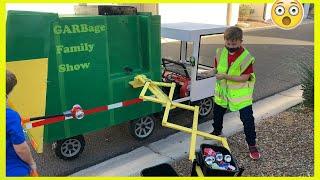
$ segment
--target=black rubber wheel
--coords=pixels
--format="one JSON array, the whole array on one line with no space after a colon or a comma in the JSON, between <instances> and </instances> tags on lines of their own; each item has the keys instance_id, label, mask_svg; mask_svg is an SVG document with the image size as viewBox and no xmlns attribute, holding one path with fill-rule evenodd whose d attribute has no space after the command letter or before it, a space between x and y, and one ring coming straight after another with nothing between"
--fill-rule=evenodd
<instances>
[{"instance_id":1,"label":"black rubber wheel","mask_svg":"<svg viewBox=\"0 0 320 180\"><path fill-rule=\"evenodd\" d=\"M77 158L83 152L85 145L85 140L83 136L82 135L78 135L73 137L57 141L54 149L56 156L64 160L72 160Z\"/></svg>"},{"instance_id":2,"label":"black rubber wheel","mask_svg":"<svg viewBox=\"0 0 320 180\"><path fill-rule=\"evenodd\" d=\"M198 100L196 104L199 106L199 116L200 118L204 118L208 116L213 109L214 104L213 99L212 97L208 97L208 98L203 99L199 101Z\"/></svg>"},{"instance_id":3,"label":"black rubber wheel","mask_svg":"<svg viewBox=\"0 0 320 180\"><path fill-rule=\"evenodd\" d=\"M131 135L138 140L143 140L147 138L152 135L153 132L156 126L156 122L153 116L145 116L147 117L143 117L136 120L131 121L129 124L129 130Z\"/></svg>"}]
</instances>

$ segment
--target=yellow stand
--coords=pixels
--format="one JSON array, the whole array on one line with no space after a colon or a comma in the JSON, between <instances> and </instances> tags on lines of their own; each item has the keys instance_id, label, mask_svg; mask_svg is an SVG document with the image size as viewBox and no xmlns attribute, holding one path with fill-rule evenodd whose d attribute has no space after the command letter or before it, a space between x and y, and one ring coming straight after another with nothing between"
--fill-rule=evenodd
<instances>
[{"instance_id":1,"label":"yellow stand","mask_svg":"<svg viewBox=\"0 0 320 180\"><path fill-rule=\"evenodd\" d=\"M172 99L175 87L175 83L171 83L155 82L149 79L144 75L137 75L134 80L129 83L135 88L143 87L143 88L139 96L139 98L145 101L149 101L162 104L165 108L164 115L162 121L162 126L174 129L185 132L191 134L191 140L189 152L189 160L193 161L195 159L196 139L197 135L210 139L220 141L224 147L230 151L226 138L212 135L208 133L197 130L198 123L198 119L199 107L197 106L191 106L180 103L173 102ZM194 112L192 128L189 128L168 122L169 111L172 109L176 108L176 107L192 111ZM170 92L168 97L158 86L166 87L170 87ZM196 169L198 176L204 176L199 166L197 166ZM145 96L148 89L154 96Z\"/></svg>"}]
</instances>

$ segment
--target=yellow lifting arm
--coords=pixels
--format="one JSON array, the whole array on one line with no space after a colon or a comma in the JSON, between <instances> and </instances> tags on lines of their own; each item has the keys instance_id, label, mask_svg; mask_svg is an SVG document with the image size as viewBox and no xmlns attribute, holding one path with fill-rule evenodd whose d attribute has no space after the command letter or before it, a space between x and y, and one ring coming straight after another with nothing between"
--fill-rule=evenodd
<instances>
[{"instance_id":1,"label":"yellow lifting arm","mask_svg":"<svg viewBox=\"0 0 320 180\"><path fill-rule=\"evenodd\" d=\"M195 159L196 139L197 135L210 139L212 139L221 142L224 147L230 151L226 138L212 135L208 133L200 131L199 132L197 128L198 124L198 120L199 106L194 106L186 105L181 103L177 103L172 101L174 91L176 84L174 83L155 82L149 79L144 75L137 75L132 82L128 82L135 88L139 88L143 87L143 88L139 96L139 98L145 101L150 101L156 103L162 104L165 108L164 115L162 121L162 126L178 130L187 133L191 133L191 140L189 152L189 160L193 161ZM169 112L172 108L173 109L177 107L183 109L189 110L194 112L192 128L189 128L179 125L168 122ZM168 96L158 87L170 87L169 95ZM152 96L147 96L145 95L148 90L154 95Z\"/></svg>"}]
</instances>

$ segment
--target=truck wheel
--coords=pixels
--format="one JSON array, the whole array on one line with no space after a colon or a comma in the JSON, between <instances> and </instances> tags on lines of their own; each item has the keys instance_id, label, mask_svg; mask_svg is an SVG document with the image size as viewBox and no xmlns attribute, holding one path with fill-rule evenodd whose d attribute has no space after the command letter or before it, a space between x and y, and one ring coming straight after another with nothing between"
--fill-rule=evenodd
<instances>
[{"instance_id":1,"label":"truck wheel","mask_svg":"<svg viewBox=\"0 0 320 180\"><path fill-rule=\"evenodd\" d=\"M145 116L147 117L143 117L136 120L131 121L129 125L129 129L132 136L138 140L143 140L150 136L153 132L155 128L156 123L153 117L151 116Z\"/></svg>"},{"instance_id":2,"label":"truck wheel","mask_svg":"<svg viewBox=\"0 0 320 180\"><path fill-rule=\"evenodd\" d=\"M199 116L202 118L207 117L213 109L213 104L214 106L213 99L212 97L208 97L208 98L203 99L199 101L198 101L197 105L199 106Z\"/></svg>"},{"instance_id":3,"label":"truck wheel","mask_svg":"<svg viewBox=\"0 0 320 180\"><path fill-rule=\"evenodd\" d=\"M83 136L82 135L78 135L73 137L57 141L54 149L56 156L57 156L61 159L66 160L71 160L75 159L83 152L85 145L85 140Z\"/></svg>"}]
</instances>

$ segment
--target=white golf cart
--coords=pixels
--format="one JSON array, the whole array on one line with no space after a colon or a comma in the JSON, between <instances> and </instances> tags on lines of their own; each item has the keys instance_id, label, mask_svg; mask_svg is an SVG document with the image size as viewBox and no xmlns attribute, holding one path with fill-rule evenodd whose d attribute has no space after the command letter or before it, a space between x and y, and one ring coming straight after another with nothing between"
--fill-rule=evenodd
<instances>
[{"instance_id":1,"label":"white golf cart","mask_svg":"<svg viewBox=\"0 0 320 180\"><path fill-rule=\"evenodd\" d=\"M205 24L182 22L184 23L175 23L161 24L161 34L162 38L167 38L180 41L180 60L174 60L166 57L162 58L163 71L162 76L164 82L174 82L177 84L175 93L173 98L175 102L189 102L198 104L200 108L199 113L199 117L205 117L210 114L213 108L213 99L215 83L216 79L213 72L213 66L215 49L212 49L211 57L202 56L200 55L201 41L204 37L216 34L222 34L227 27L227 26L209 24ZM188 45L192 45L192 52L187 52L188 48Z\"/></svg>"}]
</instances>

